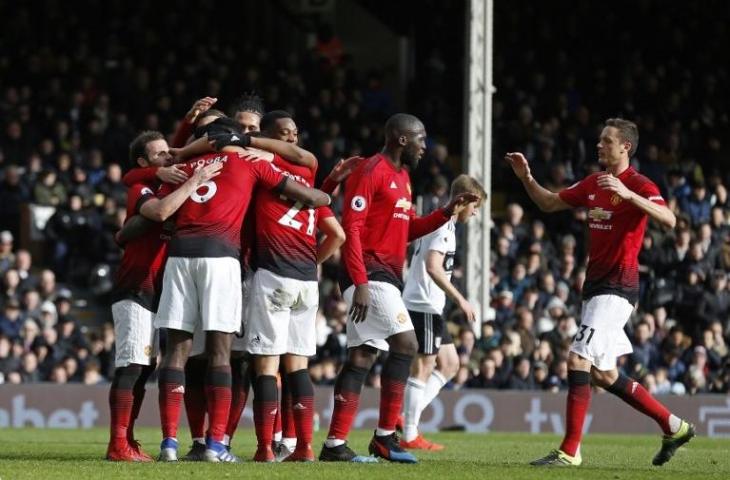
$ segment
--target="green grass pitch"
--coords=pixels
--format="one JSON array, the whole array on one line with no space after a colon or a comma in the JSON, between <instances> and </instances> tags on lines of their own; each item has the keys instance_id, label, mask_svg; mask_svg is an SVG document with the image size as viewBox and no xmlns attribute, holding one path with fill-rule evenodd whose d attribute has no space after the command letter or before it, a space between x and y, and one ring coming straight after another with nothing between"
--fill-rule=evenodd
<instances>
[{"instance_id":1,"label":"green grass pitch","mask_svg":"<svg viewBox=\"0 0 730 480\"><path fill-rule=\"evenodd\" d=\"M255 439L252 430L240 431L234 441L233 452L247 461L242 464L206 464L181 462L177 464L126 464L103 461L108 433L106 429L75 430L1 429L0 434L0 480L33 479L103 480L122 479L167 479L176 480L199 479L285 479L308 480L370 478L441 480L473 478L505 480L520 479L644 479L673 478L678 480L695 479L730 479L730 439L694 438L689 445L679 450L673 459L663 467L652 467L650 462L660 443L660 436L587 435L582 446L583 466L569 469L561 468L544 469L528 466L527 462L546 453L559 444L559 438L553 435L440 433L427 436L433 440L444 443L447 448L441 452L416 452L421 462L417 465L397 465L382 461L376 465L318 463L310 464L254 464L250 460L255 448ZM154 455L159 441L159 430L148 428L139 430L138 436L147 452ZM365 454L371 432L357 431L351 434L350 444L359 453ZM180 431L181 455L188 446L187 431ZM315 438L317 454L325 433L318 432Z\"/></svg>"}]
</instances>

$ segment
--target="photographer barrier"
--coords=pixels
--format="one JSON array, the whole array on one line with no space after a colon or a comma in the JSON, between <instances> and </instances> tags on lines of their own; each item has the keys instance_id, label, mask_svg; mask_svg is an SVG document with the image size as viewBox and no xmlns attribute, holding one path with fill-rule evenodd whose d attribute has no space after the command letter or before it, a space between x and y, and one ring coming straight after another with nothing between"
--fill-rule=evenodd
<instances>
[{"instance_id":1,"label":"photographer barrier","mask_svg":"<svg viewBox=\"0 0 730 480\"><path fill-rule=\"evenodd\" d=\"M470 432L514 432L563 434L564 427L565 393L557 393L467 389L459 391L444 391L423 413L421 431L428 432L443 429L463 429ZM109 386L59 385L52 384L12 385L0 385L0 428L85 428L108 426L109 418L107 398ZM695 424L700 435L730 438L730 397L722 395L698 395L694 396L665 396L659 397L673 412ZM627 407L621 400L607 393L595 393L584 427L585 432L604 433L658 433L658 428L653 421ZM354 428L374 428L377 422L379 390L364 388ZM321 428L327 428L333 404L332 387L317 387L315 403ZM156 387L150 385L137 425L158 426L159 422ZM253 427L250 399L241 421L243 427ZM181 423L186 423L183 413Z\"/></svg>"}]
</instances>

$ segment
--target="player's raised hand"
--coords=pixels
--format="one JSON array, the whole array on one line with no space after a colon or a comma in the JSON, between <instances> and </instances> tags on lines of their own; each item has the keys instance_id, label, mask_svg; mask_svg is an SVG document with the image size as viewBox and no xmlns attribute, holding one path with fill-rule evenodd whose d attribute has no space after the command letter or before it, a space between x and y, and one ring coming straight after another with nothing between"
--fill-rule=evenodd
<instances>
[{"instance_id":1,"label":"player's raised hand","mask_svg":"<svg viewBox=\"0 0 730 480\"><path fill-rule=\"evenodd\" d=\"M165 183L175 184L179 184L185 182L188 178L188 174L176 165L172 165L167 167L162 167L157 170L156 175L158 179Z\"/></svg>"},{"instance_id":2,"label":"player's raised hand","mask_svg":"<svg viewBox=\"0 0 730 480\"><path fill-rule=\"evenodd\" d=\"M509 163L513 170L516 176L522 181L528 180L531 176L530 168L527 160L522 153L518 152L508 153L505 156L505 160Z\"/></svg>"},{"instance_id":3,"label":"player's raised hand","mask_svg":"<svg viewBox=\"0 0 730 480\"><path fill-rule=\"evenodd\" d=\"M349 312L351 318L354 323L359 323L366 320L369 303L369 292L367 284L363 284L356 286L353 296L352 306Z\"/></svg>"},{"instance_id":4,"label":"player's raised hand","mask_svg":"<svg viewBox=\"0 0 730 480\"><path fill-rule=\"evenodd\" d=\"M615 193L624 200L629 200L634 193L626 187L621 180L606 172L605 174L599 175L597 181L597 185L601 188Z\"/></svg>"},{"instance_id":5,"label":"player's raised hand","mask_svg":"<svg viewBox=\"0 0 730 480\"><path fill-rule=\"evenodd\" d=\"M468 192L459 194L452 198L448 204L444 207L444 211L447 216L452 216L458 214L462 210L469 204L480 200L480 196L473 193Z\"/></svg>"},{"instance_id":6,"label":"player's raised hand","mask_svg":"<svg viewBox=\"0 0 730 480\"><path fill-rule=\"evenodd\" d=\"M223 166L223 162L215 162L205 166L197 168L194 173L191 179L199 185L201 185L216 176L218 176Z\"/></svg>"},{"instance_id":7,"label":"player's raised hand","mask_svg":"<svg viewBox=\"0 0 730 480\"><path fill-rule=\"evenodd\" d=\"M194 123L198 116L208 110L217 102L217 98L211 97L205 97L196 101L186 115L186 118L189 123Z\"/></svg>"},{"instance_id":8,"label":"player's raised hand","mask_svg":"<svg viewBox=\"0 0 730 480\"><path fill-rule=\"evenodd\" d=\"M346 179L350 174L366 158L358 156L354 156L346 159L342 159L337 163L328 176L333 182L340 183Z\"/></svg>"},{"instance_id":9,"label":"player's raised hand","mask_svg":"<svg viewBox=\"0 0 730 480\"><path fill-rule=\"evenodd\" d=\"M471 322L475 322L477 318L475 310L472 306L466 299L462 299L458 305L459 309L463 312L467 320Z\"/></svg>"}]
</instances>

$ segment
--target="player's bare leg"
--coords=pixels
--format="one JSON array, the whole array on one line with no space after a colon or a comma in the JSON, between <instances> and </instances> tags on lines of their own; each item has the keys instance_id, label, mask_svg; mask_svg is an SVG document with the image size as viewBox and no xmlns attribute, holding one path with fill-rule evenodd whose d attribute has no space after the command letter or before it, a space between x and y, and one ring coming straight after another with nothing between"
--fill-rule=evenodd
<instances>
[{"instance_id":1,"label":"player's bare leg","mask_svg":"<svg viewBox=\"0 0 730 480\"><path fill-rule=\"evenodd\" d=\"M314 388L308 370L308 358L300 355L287 354L283 358L283 364L286 376L286 382L290 391L291 412L295 428L296 441L295 448L285 457L280 460L287 461L310 462L315 461L312 449L314 402ZM277 462L280 456L277 452Z\"/></svg>"},{"instance_id":2,"label":"player's bare leg","mask_svg":"<svg viewBox=\"0 0 730 480\"><path fill-rule=\"evenodd\" d=\"M254 394L253 407L254 419L257 441L257 450L253 459L258 462L272 462L276 460L271 446L272 442L273 428L277 412L279 408L277 382L276 378L279 368L279 355L255 355L254 360L254 369L256 376L254 383Z\"/></svg>"},{"instance_id":3,"label":"player's bare leg","mask_svg":"<svg viewBox=\"0 0 730 480\"><path fill-rule=\"evenodd\" d=\"M348 348L348 357L337 377L334 390L334 407L328 435L319 457L319 461L371 462L375 459L358 455L347 446L347 438L355 418L359 404L360 393L368 373L377 358L378 350L365 344L357 347Z\"/></svg>"},{"instance_id":4,"label":"player's bare leg","mask_svg":"<svg viewBox=\"0 0 730 480\"><path fill-rule=\"evenodd\" d=\"M655 420L663 432L662 446L651 462L658 467L670 460L678 448L691 440L695 435L695 429L693 425L672 414L668 409L648 392L639 382L620 374L617 369L606 371L599 370L594 367L591 373L594 384L600 386L618 397L638 411Z\"/></svg>"},{"instance_id":5,"label":"player's bare leg","mask_svg":"<svg viewBox=\"0 0 730 480\"><path fill-rule=\"evenodd\" d=\"M377 429L369 445L369 453L393 461L403 463L416 463L417 459L410 453L402 449L396 433L396 423L402 408L405 389L412 361L418 350L418 342L414 330L408 330L392 336L387 339L389 346L389 353L381 374L381 384L380 411Z\"/></svg>"},{"instance_id":6,"label":"player's bare leg","mask_svg":"<svg viewBox=\"0 0 730 480\"><path fill-rule=\"evenodd\" d=\"M442 450L444 446L427 440L418 431L421 414L439 393L443 386L455 376L459 367L459 359L453 342L440 347L437 355L420 355L414 360L411 370L411 376L406 387L404 403L404 430L401 444L404 448L411 449Z\"/></svg>"},{"instance_id":7,"label":"player's bare leg","mask_svg":"<svg viewBox=\"0 0 730 480\"><path fill-rule=\"evenodd\" d=\"M158 460L163 461L177 461L177 431L185 387L184 367L192 346L192 334L183 330L167 329L167 348L161 362L158 382L159 388L159 404L163 439Z\"/></svg>"},{"instance_id":8,"label":"player's bare leg","mask_svg":"<svg viewBox=\"0 0 730 480\"><path fill-rule=\"evenodd\" d=\"M206 331L206 355L208 359L205 381L206 402L209 424L206 439L206 445L205 460L211 462L239 462L240 460L229 452L223 441L228 421L231 403L231 390L232 378L230 362L230 352L233 334L219 331Z\"/></svg>"}]
</instances>

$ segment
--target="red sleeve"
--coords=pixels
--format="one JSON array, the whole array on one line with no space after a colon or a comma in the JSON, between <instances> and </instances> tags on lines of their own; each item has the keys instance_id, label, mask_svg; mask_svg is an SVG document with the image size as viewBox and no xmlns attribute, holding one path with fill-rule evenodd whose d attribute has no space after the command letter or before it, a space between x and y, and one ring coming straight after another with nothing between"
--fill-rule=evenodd
<instances>
[{"instance_id":1,"label":"red sleeve","mask_svg":"<svg viewBox=\"0 0 730 480\"><path fill-rule=\"evenodd\" d=\"M171 193L176 190L177 186L172 184L164 183L160 185L160 186L156 193L156 197L160 198L161 199L165 197Z\"/></svg>"},{"instance_id":2,"label":"red sleeve","mask_svg":"<svg viewBox=\"0 0 730 480\"><path fill-rule=\"evenodd\" d=\"M443 209L438 209L427 216L417 217L413 208L412 207L410 212L411 218L409 223L408 240L410 242L434 231L443 225L449 218L445 213Z\"/></svg>"},{"instance_id":3,"label":"red sleeve","mask_svg":"<svg viewBox=\"0 0 730 480\"><path fill-rule=\"evenodd\" d=\"M592 181L593 176L589 176L559 192L559 198L573 207L578 207L587 206L588 188L589 183Z\"/></svg>"},{"instance_id":4,"label":"red sleeve","mask_svg":"<svg viewBox=\"0 0 730 480\"><path fill-rule=\"evenodd\" d=\"M185 146L189 137L190 137L193 131L193 124L189 123L184 117L178 124L177 128L173 136L170 146L174 148L179 148Z\"/></svg>"},{"instance_id":5,"label":"red sleeve","mask_svg":"<svg viewBox=\"0 0 730 480\"><path fill-rule=\"evenodd\" d=\"M283 184L288 178L281 174L281 170L270 162L264 161L254 161L245 163L250 166L250 170L255 178L256 182L260 182L264 188L271 189L275 189L283 187ZM230 155L239 156L235 152Z\"/></svg>"},{"instance_id":6,"label":"red sleeve","mask_svg":"<svg viewBox=\"0 0 730 480\"><path fill-rule=\"evenodd\" d=\"M158 181L156 174L159 168L160 167L145 167L143 168L134 168L127 173L122 179L125 186L130 187L134 186L136 184L150 184Z\"/></svg>"},{"instance_id":7,"label":"red sleeve","mask_svg":"<svg viewBox=\"0 0 730 480\"><path fill-rule=\"evenodd\" d=\"M647 179L639 189L637 193L648 200L654 203L661 205L666 205L666 202L657 186L654 183Z\"/></svg>"},{"instance_id":8,"label":"red sleeve","mask_svg":"<svg viewBox=\"0 0 730 480\"><path fill-rule=\"evenodd\" d=\"M343 225L346 237L342 252L346 269L355 286L363 284L368 282L367 271L364 263L361 240L361 233L365 223L370 205L376 189L375 182L371 175L353 175L348 179L344 202Z\"/></svg>"},{"instance_id":9,"label":"red sleeve","mask_svg":"<svg viewBox=\"0 0 730 480\"><path fill-rule=\"evenodd\" d=\"M144 184L137 184L130 186L127 192L127 213L128 217L135 215L140 213L141 206L148 200L154 197L155 194L151 188Z\"/></svg>"}]
</instances>

